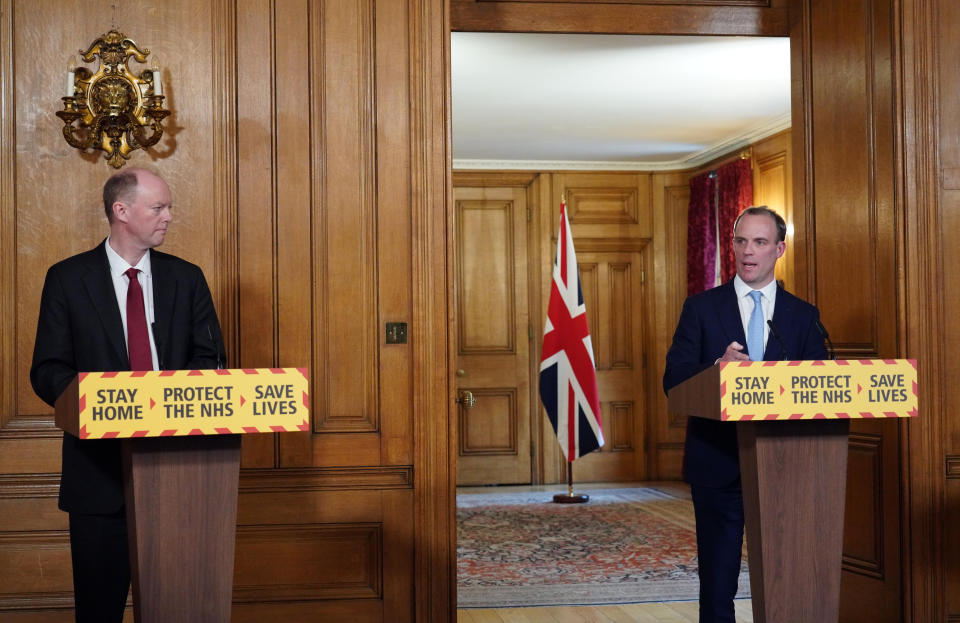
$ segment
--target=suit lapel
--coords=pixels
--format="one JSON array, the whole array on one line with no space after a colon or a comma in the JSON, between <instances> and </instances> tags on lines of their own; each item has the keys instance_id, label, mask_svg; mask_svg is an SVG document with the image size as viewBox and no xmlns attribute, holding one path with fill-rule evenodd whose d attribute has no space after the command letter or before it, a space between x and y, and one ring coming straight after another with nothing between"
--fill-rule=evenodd
<instances>
[{"instance_id":1,"label":"suit lapel","mask_svg":"<svg viewBox=\"0 0 960 623\"><path fill-rule=\"evenodd\" d=\"M166 360L161 362L163 368L169 365L169 351L171 347L170 334L171 324L176 301L177 289L177 283L163 254L156 252L151 252L151 265L155 322L154 337L157 343L158 353Z\"/></svg>"},{"instance_id":2,"label":"suit lapel","mask_svg":"<svg viewBox=\"0 0 960 623\"><path fill-rule=\"evenodd\" d=\"M100 319L109 342L125 369L129 369L129 362L125 337L123 333L123 324L118 305L117 298L110 273L110 268L104 247L105 241L90 254L90 262L88 268L82 279L85 288Z\"/></svg>"},{"instance_id":3,"label":"suit lapel","mask_svg":"<svg viewBox=\"0 0 960 623\"><path fill-rule=\"evenodd\" d=\"M785 337L784 324L784 319L791 316L792 301L784 289L778 286L774 311L772 321L781 336ZM779 360L785 357L789 357L789 353L784 353L783 350L786 346L778 341L772 335L768 338L763 360Z\"/></svg>"},{"instance_id":4,"label":"suit lapel","mask_svg":"<svg viewBox=\"0 0 960 623\"><path fill-rule=\"evenodd\" d=\"M746 335L745 337L736 291L731 280L720 287L727 289L721 301L721 308L719 314L723 328L730 341L735 341L742 344L746 350Z\"/></svg>"}]
</instances>

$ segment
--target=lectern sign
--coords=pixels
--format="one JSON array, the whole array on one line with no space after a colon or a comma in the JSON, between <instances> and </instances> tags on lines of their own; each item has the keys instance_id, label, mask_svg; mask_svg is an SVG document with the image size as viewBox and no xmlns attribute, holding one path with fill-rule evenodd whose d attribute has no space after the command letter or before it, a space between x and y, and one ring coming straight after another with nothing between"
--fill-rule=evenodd
<instances>
[{"instance_id":1,"label":"lectern sign","mask_svg":"<svg viewBox=\"0 0 960 623\"><path fill-rule=\"evenodd\" d=\"M78 389L63 393L78 401L76 431L65 428L58 419L58 425L84 439L232 434L263 432L303 431L309 429L309 390L308 371L302 368L199 370L81 373L74 382Z\"/></svg>"},{"instance_id":2,"label":"lectern sign","mask_svg":"<svg viewBox=\"0 0 960 623\"><path fill-rule=\"evenodd\" d=\"M917 415L917 372L915 360L874 360L774 361L734 363L720 362L720 412L723 421L913 417Z\"/></svg>"}]
</instances>

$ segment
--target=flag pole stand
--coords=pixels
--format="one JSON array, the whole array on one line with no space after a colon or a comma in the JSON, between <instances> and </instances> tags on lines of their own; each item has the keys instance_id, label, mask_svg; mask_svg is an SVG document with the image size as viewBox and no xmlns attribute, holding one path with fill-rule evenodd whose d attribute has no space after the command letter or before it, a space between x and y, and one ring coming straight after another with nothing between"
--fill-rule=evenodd
<instances>
[{"instance_id":1,"label":"flag pole stand","mask_svg":"<svg viewBox=\"0 0 960 623\"><path fill-rule=\"evenodd\" d=\"M585 494L574 494L573 489L573 481L572 472L573 462L569 461L567 464L568 488L567 494L556 494L552 497L554 503L566 504L585 503L589 501L589 495Z\"/></svg>"}]
</instances>

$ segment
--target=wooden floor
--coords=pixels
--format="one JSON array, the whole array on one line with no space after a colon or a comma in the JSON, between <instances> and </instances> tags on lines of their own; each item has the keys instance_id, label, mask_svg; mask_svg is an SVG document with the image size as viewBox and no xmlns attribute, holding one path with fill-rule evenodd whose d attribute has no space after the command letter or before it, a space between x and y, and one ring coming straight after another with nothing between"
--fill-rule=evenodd
<instances>
[{"instance_id":1,"label":"wooden floor","mask_svg":"<svg viewBox=\"0 0 960 623\"><path fill-rule=\"evenodd\" d=\"M666 602L654 603L596 606L564 606L492 609L468 609L458 610L458 623L639 623L698 623L698 604L694 602ZM736 623L753 623L750 599L735 600Z\"/></svg>"}]
</instances>

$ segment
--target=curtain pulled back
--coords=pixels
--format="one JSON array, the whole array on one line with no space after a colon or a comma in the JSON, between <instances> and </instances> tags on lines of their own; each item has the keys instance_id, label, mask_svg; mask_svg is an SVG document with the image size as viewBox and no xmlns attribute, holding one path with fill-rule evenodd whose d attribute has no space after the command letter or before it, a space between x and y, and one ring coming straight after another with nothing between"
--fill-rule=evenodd
<instances>
[{"instance_id":1,"label":"curtain pulled back","mask_svg":"<svg viewBox=\"0 0 960 623\"><path fill-rule=\"evenodd\" d=\"M750 161L745 159L738 159L717 169L717 200L718 228L721 282L726 282L736 274L736 265L732 241L734 222L742 210L751 206L753 201L752 172Z\"/></svg>"},{"instance_id":2,"label":"curtain pulled back","mask_svg":"<svg viewBox=\"0 0 960 623\"><path fill-rule=\"evenodd\" d=\"M714 207L714 180L708 173L690 178L690 201L688 214L687 251L687 296L701 292L715 285L716 261L716 215Z\"/></svg>"}]
</instances>

